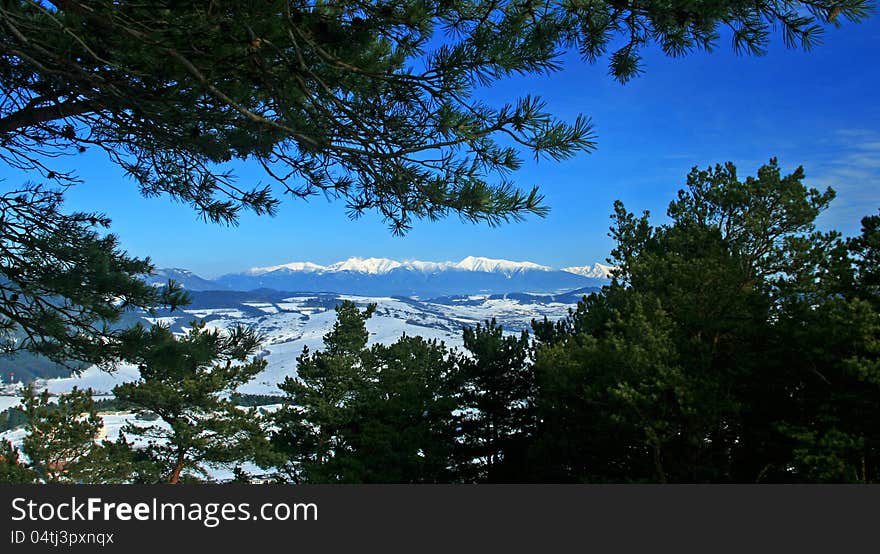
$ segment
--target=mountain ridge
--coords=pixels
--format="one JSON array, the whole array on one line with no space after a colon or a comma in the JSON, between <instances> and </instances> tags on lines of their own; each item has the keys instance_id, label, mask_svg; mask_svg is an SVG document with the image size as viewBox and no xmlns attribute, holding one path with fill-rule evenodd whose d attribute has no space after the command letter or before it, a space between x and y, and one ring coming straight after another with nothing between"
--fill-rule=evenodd
<instances>
[{"instance_id":1,"label":"mountain ridge","mask_svg":"<svg viewBox=\"0 0 880 554\"><path fill-rule=\"evenodd\" d=\"M473 256L468 256L457 262L449 261L394 260L387 258L369 258L353 257L324 266L307 260L263 267L255 267L236 273L227 273L213 280L204 279L190 271L179 268L160 269L146 279L157 286L172 278L186 289L195 291L214 290L247 291L261 289L301 292L329 292L374 295L394 295L426 298L436 296L463 294L499 294L516 292L559 293L580 288L601 286L607 282L612 268L599 264L588 266L558 269L528 261L515 261Z\"/></svg>"},{"instance_id":2,"label":"mountain ridge","mask_svg":"<svg viewBox=\"0 0 880 554\"><path fill-rule=\"evenodd\" d=\"M457 262L449 261L439 262L415 260L396 261L392 259L371 257L367 258L353 257L327 265L323 265L308 261L304 262L293 262L272 266L251 268L241 273L257 276L278 271L297 272L314 272L331 273L345 271L372 274L385 274L395 269L401 268L424 272L432 272L449 270L511 273L516 271L529 270L552 271L553 268L527 261L514 261L473 256L468 256Z\"/></svg>"}]
</instances>

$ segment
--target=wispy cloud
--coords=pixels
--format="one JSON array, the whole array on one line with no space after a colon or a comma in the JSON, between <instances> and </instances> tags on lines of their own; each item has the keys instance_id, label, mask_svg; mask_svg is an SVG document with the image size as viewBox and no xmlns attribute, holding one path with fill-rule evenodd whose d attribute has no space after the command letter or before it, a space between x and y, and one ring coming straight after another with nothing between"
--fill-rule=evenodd
<instances>
[{"instance_id":1,"label":"wispy cloud","mask_svg":"<svg viewBox=\"0 0 880 554\"><path fill-rule=\"evenodd\" d=\"M827 212L820 217L820 224L826 228L835 228L847 234L854 234L859 231L861 218L877 212L880 207L880 132L869 129L840 129L822 141L821 150L810 157L810 163L806 164L807 170L807 183L812 186L824 188L829 186L837 192L837 197Z\"/></svg>"}]
</instances>

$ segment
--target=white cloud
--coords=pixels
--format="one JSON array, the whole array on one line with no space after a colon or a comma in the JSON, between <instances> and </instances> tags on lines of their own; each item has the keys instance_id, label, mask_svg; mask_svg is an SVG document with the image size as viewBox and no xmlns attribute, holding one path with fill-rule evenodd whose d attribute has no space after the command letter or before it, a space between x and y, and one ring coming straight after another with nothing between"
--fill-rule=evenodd
<instances>
[{"instance_id":1,"label":"white cloud","mask_svg":"<svg viewBox=\"0 0 880 554\"><path fill-rule=\"evenodd\" d=\"M818 188L832 187L837 193L837 197L828 210L820 218L819 222L822 227L840 230L845 234L855 234L859 232L861 218L867 215L875 214L880 206L880 132L867 129L840 129L821 143L823 150L812 158L805 166L807 170L806 184Z\"/></svg>"}]
</instances>

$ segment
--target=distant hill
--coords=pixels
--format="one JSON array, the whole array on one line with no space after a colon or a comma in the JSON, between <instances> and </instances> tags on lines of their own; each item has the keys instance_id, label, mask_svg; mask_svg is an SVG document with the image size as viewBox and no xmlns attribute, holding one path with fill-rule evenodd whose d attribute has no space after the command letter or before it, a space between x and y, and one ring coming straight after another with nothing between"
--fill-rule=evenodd
<instances>
[{"instance_id":1,"label":"distant hill","mask_svg":"<svg viewBox=\"0 0 880 554\"><path fill-rule=\"evenodd\" d=\"M157 269L153 274L143 277L149 283L158 286L165 285L169 280L173 280L188 290L199 291L223 289L224 287L216 282L201 277L188 270L179 268L164 268L162 269Z\"/></svg>"}]
</instances>

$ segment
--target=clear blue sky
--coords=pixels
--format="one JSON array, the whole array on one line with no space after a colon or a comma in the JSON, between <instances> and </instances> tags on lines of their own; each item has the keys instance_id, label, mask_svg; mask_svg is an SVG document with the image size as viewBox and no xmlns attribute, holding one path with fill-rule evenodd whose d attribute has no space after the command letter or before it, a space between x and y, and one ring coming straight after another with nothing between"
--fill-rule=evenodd
<instances>
[{"instance_id":1,"label":"clear blue sky","mask_svg":"<svg viewBox=\"0 0 880 554\"><path fill-rule=\"evenodd\" d=\"M597 152L560 163L528 163L514 178L524 188L539 185L551 210L549 216L494 228L463 223L456 218L434 223L421 222L405 237L394 237L374 215L353 222L346 219L344 205L316 197L306 202L287 197L276 218L244 216L239 227L226 228L201 222L190 209L163 198L144 199L118 169L97 152L68 160L85 182L68 192L67 209L105 212L113 219L112 231L119 236L123 247L136 256L151 256L158 267L186 267L208 277L251 267L297 261L328 263L352 256L454 261L470 255L532 261L558 267L603 261L612 245L606 234L613 201L621 198L631 211L650 210L658 222L691 167L733 160L744 177L775 155L786 171L803 164L810 186L836 188L839 196L820 224L851 234L857 232L859 218L880 209L880 19L876 16L862 24L827 30L824 43L809 53L784 48L778 35L764 57L736 56L725 42L713 54L697 53L682 59L667 59L654 48L645 53L646 73L624 86L608 78L606 64L586 65L575 56L565 58L565 71L548 76L511 79L479 94L495 104L529 93L545 97L552 112L571 120L580 112L594 118L599 144ZM257 166L239 165L236 172L243 182L266 181ZM0 168L7 188L22 178Z\"/></svg>"}]
</instances>

